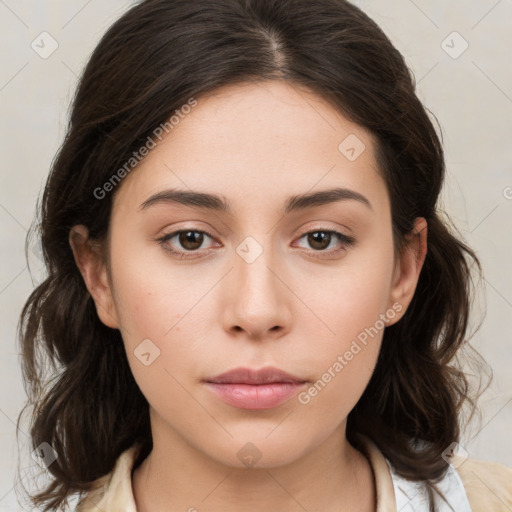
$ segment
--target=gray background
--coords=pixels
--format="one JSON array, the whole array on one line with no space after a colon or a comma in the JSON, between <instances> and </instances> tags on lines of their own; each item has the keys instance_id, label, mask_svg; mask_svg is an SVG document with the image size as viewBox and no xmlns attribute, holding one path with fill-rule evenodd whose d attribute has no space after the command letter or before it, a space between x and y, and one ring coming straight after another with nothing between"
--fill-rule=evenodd
<instances>
[{"instance_id":1,"label":"gray background","mask_svg":"<svg viewBox=\"0 0 512 512\"><path fill-rule=\"evenodd\" d=\"M512 245L512 73L510 64L512 0L450 0L393 0L389 1L361 0L356 2L382 27L405 57L416 77L419 97L438 119L443 131L447 160L448 174L443 196L443 205L467 242L475 249L483 264L485 278L480 289L473 325L483 318L483 325L472 341L494 370L495 381L481 399L482 422L465 431L462 444L471 457L495 461L512 466L512 375L510 371L512 327L512 271L510 261ZM15 421L25 399L16 340L16 325L23 303L43 274L36 246L29 249L32 277L29 273L24 256L24 239L34 215L36 201L46 178L51 161L64 136L69 104L78 76L97 42L108 27L132 3L120 0L101 1L97 0L0 0L0 87L1 129L0 216L0 302L2 355L0 364L0 511L21 510L16 503L13 481L19 459L16 442ZM21 452L20 467L34 466L29 451ZM28 446L25 428L19 435L22 446ZM58 44L56 51L48 56L53 44ZM45 30L52 36L41 35Z\"/></svg>"}]
</instances>

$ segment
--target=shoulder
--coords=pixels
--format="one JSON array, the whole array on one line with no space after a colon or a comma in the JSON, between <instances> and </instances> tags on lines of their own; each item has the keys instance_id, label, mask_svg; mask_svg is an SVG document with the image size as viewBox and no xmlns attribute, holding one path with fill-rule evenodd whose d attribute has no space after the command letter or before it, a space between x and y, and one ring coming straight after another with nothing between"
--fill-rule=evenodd
<instances>
[{"instance_id":1,"label":"shoulder","mask_svg":"<svg viewBox=\"0 0 512 512\"><path fill-rule=\"evenodd\" d=\"M436 485L446 499L448 504L437 495L435 497L436 511L455 510L459 512L512 512L512 469L501 464L473 459L455 458L449 466L444 476ZM424 510L428 510L427 506L428 500L424 482L412 482L404 479L395 473L394 469L390 466L398 510Z\"/></svg>"},{"instance_id":2,"label":"shoulder","mask_svg":"<svg viewBox=\"0 0 512 512\"><path fill-rule=\"evenodd\" d=\"M506 466L496 463L478 460L469 458L465 460L460 456L454 459L453 463L462 481L473 512L486 512L491 510L494 512L510 512L512 509L512 469Z\"/></svg>"},{"instance_id":3,"label":"shoulder","mask_svg":"<svg viewBox=\"0 0 512 512\"><path fill-rule=\"evenodd\" d=\"M369 460L374 474L377 500L377 512L429 512L430 506L427 482L420 480L410 480L403 477L397 472L394 466L371 440L365 436L357 436L362 443L361 447ZM446 499L446 501L434 493L434 503L436 512L473 512L460 477L453 466L449 465L447 470L436 486Z\"/></svg>"},{"instance_id":4,"label":"shoulder","mask_svg":"<svg viewBox=\"0 0 512 512\"><path fill-rule=\"evenodd\" d=\"M452 465L449 465L442 478L435 483L435 487L440 493L434 492L433 496L435 509L438 512L475 512L471 505L462 481L455 469ZM396 505L396 510L402 512L428 512L430 509L430 503L427 482L423 480L415 481L406 479L397 473L391 463L386 459L390 467L390 471L392 476Z\"/></svg>"},{"instance_id":5,"label":"shoulder","mask_svg":"<svg viewBox=\"0 0 512 512\"><path fill-rule=\"evenodd\" d=\"M435 486L447 500L445 501L436 493L434 493L435 509L438 512L512 512L512 469L500 464L468 458L455 453L442 478L436 482ZM365 436L359 435L360 446L370 462L374 473L378 502L377 511L428 512L430 508L428 501L427 483L423 481L411 481L398 474L393 465L370 439Z\"/></svg>"}]
</instances>

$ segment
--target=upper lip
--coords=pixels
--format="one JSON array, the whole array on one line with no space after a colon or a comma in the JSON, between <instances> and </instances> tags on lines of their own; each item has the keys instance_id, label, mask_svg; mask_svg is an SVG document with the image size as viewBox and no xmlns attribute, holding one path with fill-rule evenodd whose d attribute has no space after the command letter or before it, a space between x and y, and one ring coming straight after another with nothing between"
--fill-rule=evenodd
<instances>
[{"instance_id":1,"label":"upper lip","mask_svg":"<svg viewBox=\"0 0 512 512\"><path fill-rule=\"evenodd\" d=\"M276 383L302 383L306 381L277 368L271 367L266 367L258 370L249 368L245 368L239 367L223 373L215 377L206 379L206 382L215 383L227 383L231 384L235 383L242 384L251 384L255 385L259 384Z\"/></svg>"}]
</instances>

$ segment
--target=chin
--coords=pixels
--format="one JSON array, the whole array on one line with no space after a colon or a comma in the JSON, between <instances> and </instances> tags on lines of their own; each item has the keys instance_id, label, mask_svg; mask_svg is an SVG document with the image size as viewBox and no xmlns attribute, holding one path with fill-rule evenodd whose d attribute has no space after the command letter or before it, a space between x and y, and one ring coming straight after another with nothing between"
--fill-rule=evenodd
<instances>
[{"instance_id":1,"label":"chin","mask_svg":"<svg viewBox=\"0 0 512 512\"><path fill-rule=\"evenodd\" d=\"M308 450L307 444L303 444L304 440L294 440L286 436L276 436L271 440L267 433L256 436L238 436L226 443L221 445L212 446L212 451L208 450L210 457L222 464L229 467L241 469L269 469L287 465L292 463L305 454Z\"/></svg>"}]
</instances>

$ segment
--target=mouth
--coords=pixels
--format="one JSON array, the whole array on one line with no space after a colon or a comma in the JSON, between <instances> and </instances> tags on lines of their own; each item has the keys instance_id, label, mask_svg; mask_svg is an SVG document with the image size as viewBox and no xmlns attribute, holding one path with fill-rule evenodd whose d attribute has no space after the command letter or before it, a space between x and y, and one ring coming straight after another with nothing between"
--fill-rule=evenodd
<instances>
[{"instance_id":1,"label":"mouth","mask_svg":"<svg viewBox=\"0 0 512 512\"><path fill-rule=\"evenodd\" d=\"M216 396L228 404L239 408L257 410L274 408L287 401L309 382L305 380L273 367L268 367L258 370L247 368L236 368L215 377L206 379L203 381L210 390L214 392Z\"/></svg>"},{"instance_id":2,"label":"mouth","mask_svg":"<svg viewBox=\"0 0 512 512\"><path fill-rule=\"evenodd\" d=\"M267 367L257 370L246 368L236 368L228 371L215 377L205 379L206 382L221 384L238 384L261 385L276 383L303 383L307 381L277 368L271 367Z\"/></svg>"}]
</instances>

